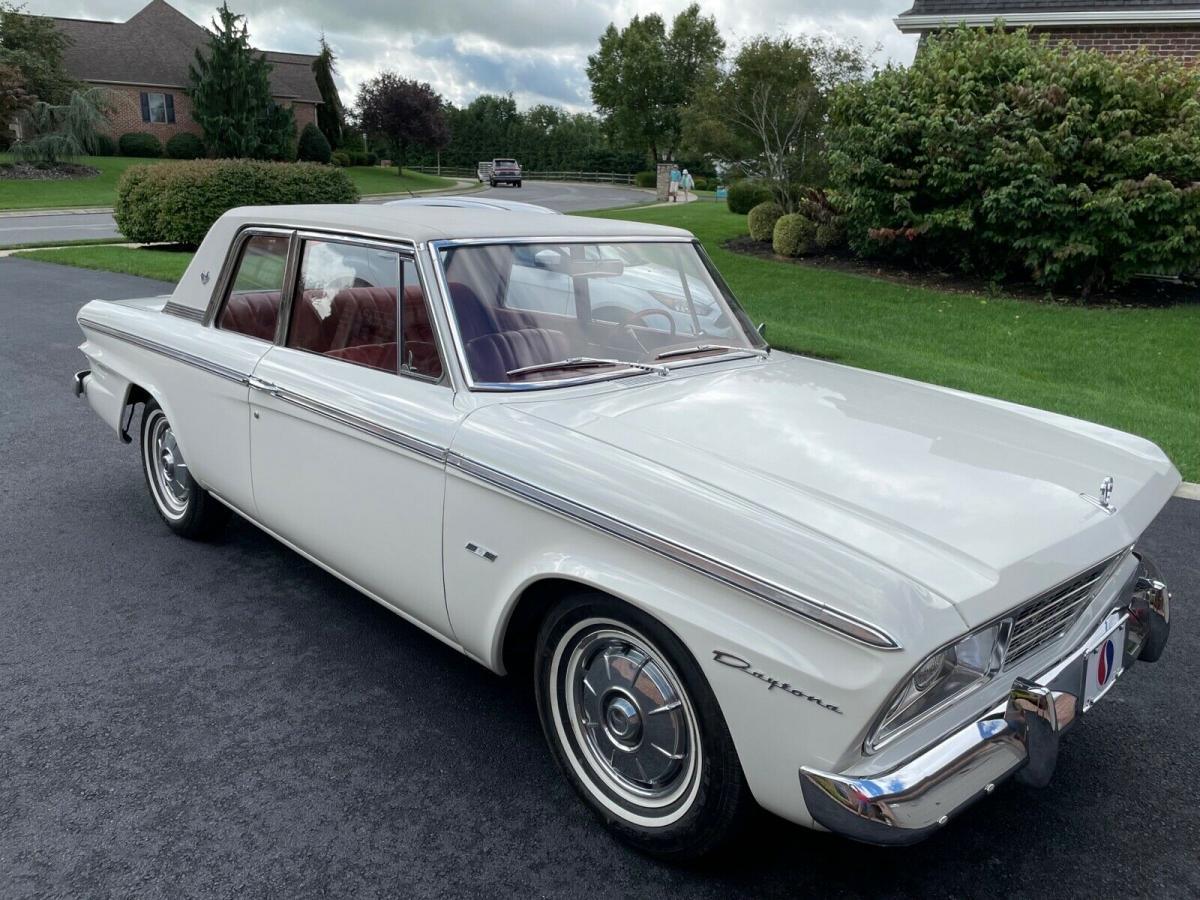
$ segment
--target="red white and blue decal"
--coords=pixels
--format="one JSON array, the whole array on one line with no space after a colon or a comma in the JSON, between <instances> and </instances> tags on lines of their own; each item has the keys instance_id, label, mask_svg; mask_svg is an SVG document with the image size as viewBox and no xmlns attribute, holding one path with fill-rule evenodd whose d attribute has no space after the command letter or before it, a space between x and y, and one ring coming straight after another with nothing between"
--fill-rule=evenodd
<instances>
[{"instance_id":1,"label":"red white and blue decal","mask_svg":"<svg viewBox=\"0 0 1200 900\"><path fill-rule=\"evenodd\" d=\"M1100 652L1097 670L1097 685L1103 686L1107 683L1112 673L1115 654L1115 646L1111 637L1105 643Z\"/></svg>"}]
</instances>

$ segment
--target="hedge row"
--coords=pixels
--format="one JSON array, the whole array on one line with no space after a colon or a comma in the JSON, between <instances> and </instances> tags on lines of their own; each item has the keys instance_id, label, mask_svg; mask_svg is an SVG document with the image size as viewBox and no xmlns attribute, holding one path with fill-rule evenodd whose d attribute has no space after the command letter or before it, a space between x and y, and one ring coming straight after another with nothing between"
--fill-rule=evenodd
<instances>
[{"instance_id":1,"label":"hedge row","mask_svg":"<svg viewBox=\"0 0 1200 900\"><path fill-rule=\"evenodd\" d=\"M128 240L139 242L164 242L197 245L220 215L234 207L256 205L336 203L357 202L358 193L348 175L337 168L311 163L281 163L246 160L196 160L168 166L133 166L126 171L118 185L114 215L118 227Z\"/></svg>"}]
</instances>

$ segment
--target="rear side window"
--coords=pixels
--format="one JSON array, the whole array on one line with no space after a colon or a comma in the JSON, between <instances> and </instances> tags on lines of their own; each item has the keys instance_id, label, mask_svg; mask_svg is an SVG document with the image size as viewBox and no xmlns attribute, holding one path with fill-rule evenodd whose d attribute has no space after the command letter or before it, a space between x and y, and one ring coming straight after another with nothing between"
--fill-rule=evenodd
<instances>
[{"instance_id":1,"label":"rear side window","mask_svg":"<svg viewBox=\"0 0 1200 900\"><path fill-rule=\"evenodd\" d=\"M217 319L217 327L268 341L274 341L279 312L288 253L289 237L280 235L254 235L243 243L235 273Z\"/></svg>"},{"instance_id":2,"label":"rear side window","mask_svg":"<svg viewBox=\"0 0 1200 900\"><path fill-rule=\"evenodd\" d=\"M352 244L312 240L305 243L301 260L298 288L293 302L286 346L388 372L407 372L439 379L442 370L414 262L391 250Z\"/></svg>"}]
</instances>

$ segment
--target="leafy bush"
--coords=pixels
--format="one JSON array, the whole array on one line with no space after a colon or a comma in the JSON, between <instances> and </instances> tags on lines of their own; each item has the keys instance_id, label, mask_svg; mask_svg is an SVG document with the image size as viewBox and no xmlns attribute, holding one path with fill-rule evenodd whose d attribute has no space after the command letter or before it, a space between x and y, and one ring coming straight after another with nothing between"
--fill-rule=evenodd
<instances>
[{"instance_id":1,"label":"leafy bush","mask_svg":"<svg viewBox=\"0 0 1200 900\"><path fill-rule=\"evenodd\" d=\"M657 184L657 173L654 171L640 171L634 174L634 182L637 187L644 188L655 188Z\"/></svg>"},{"instance_id":2,"label":"leafy bush","mask_svg":"<svg viewBox=\"0 0 1200 900\"><path fill-rule=\"evenodd\" d=\"M348 167L352 164L349 152L340 150L331 153L330 162L334 165L340 167Z\"/></svg>"},{"instance_id":3,"label":"leafy bush","mask_svg":"<svg viewBox=\"0 0 1200 900\"><path fill-rule=\"evenodd\" d=\"M187 160L202 158L205 156L205 146L199 137L189 132L179 132L167 140L165 147L166 155L172 159Z\"/></svg>"},{"instance_id":4,"label":"leafy bush","mask_svg":"<svg viewBox=\"0 0 1200 900\"><path fill-rule=\"evenodd\" d=\"M1140 272L1173 274L1200 267L1200 74L1171 59L1137 55L1110 58L1094 51L1066 50L1023 32L979 32L960 29L931 40L909 69L887 68L870 81L841 89L832 112L833 179L844 204L851 246L857 252L946 267L990 278L1030 278L1043 286L1081 289L1085 298L1096 288L1124 282Z\"/></svg>"},{"instance_id":5,"label":"leafy bush","mask_svg":"<svg viewBox=\"0 0 1200 900\"><path fill-rule=\"evenodd\" d=\"M330 144L324 134L318 129L316 125L310 122L306 124L300 135L298 145L298 159L302 161L309 161L329 164L332 151Z\"/></svg>"},{"instance_id":6,"label":"leafy bush","mask_svg":"<svg viewBox=\"0 0 1200 900\"><path fill-rule=\"evenodd\" d=\"M751 237L755 240L764 242L772 240L776 223L784 213L783 207L772 199L759 204L752 208L748 214L747 223Z\"/></svg>"},{"instance_id":7,"label":"leafy bush","mask_svg":"<svg viewBox=\"0 0 1200 900\"><path fill-rule=\"evenodd\" d=\"M162 157L163 148L158 138L152 134L143 132L124 133L119 139L119 149L122 156L152 158Z\"/></svg>"},{"instance_id":8,"label":"leafy bush","mask_svg":"<svg viewBox=\"0 0 1200 900\"><path fill-rule=\"evenodd\" d=\"M816 224L813 241L813 249L818 252L830 252L842 250L847 244L845 226L841 221L830 221Z\"/></svg>"},{"instance_id":9,"label":"leafy bush","mask_svg":"<svg viewBox=\"0 0 1200 900\"><path fill-rule=\"evenodd\" d=\"M772 194L769 188L758 182L747 179L736 182L729 187L727 198L728 207L731 212L741 214L748 214L753 207L772 199Z\"/></svg>"},{"instance_id":10,"label":"leafy bush","mask_svg":"<svg viewBox=\"0 0 1200 900\"><path fill-rule=\"evenodd\" d=\"M103 157L111 157L117 155L117 143L115 139L106 133L101 132L96 134L93 141L92 151L92 155Z\"/></svg>"},{"instance_id":11,"label":"leafy bush","mask_svg":"<svg viewBox=\"0 0 1200 900\"><path fill-rule=\"evenodd\" d=\"M794 213L781 216L776 223L773 234L773 248L775 253L787 257L798 257L812 252L815 248L815 237L818 226L813 220L802 214Z\"/></svg>"},{"instance_id":12,"label":"leafy bush","mask_svg":"<svg viewBox=\"0 0 1200 900\"><path fill-rule=\"evenodd\" d=\"M378 165L379 161L379 156L375 153L369 151L365 153L365 165L373 167Z\"/></svg>"},{"instance_id":13,"label":"leafy bush","mask_svg":"<svg viewBox=\"0 0 1200 900\"><path fill-rule=\"evenodd\" d=\"M195 160L174 165L132 166L125 173L118 184L114 217L121 232L131 241L199 244L206 232L222 213L237 206L303 203L351 203L357 201L358 193L348 175L337 169L313 163L279 163L245 160Z\"/></svg>"}]
</instances>

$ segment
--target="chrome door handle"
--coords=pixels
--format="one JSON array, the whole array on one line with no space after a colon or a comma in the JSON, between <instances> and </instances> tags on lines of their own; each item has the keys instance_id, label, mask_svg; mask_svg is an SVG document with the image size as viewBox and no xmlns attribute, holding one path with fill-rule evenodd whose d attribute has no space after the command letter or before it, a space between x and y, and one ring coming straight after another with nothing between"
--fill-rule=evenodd
<instances>
[{"instance_id":1,"label":"chrome door handle","mask_svg":"<svg viewBox=\"0 0 1200 900\"><path fill-rule=\"evenodd\" d=\"M279 396L279 387L273 383L251 375L248 380L250 387L277 397Z\"/></svg>"}]
</instances>

